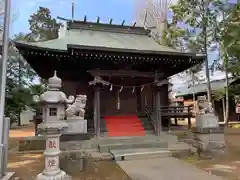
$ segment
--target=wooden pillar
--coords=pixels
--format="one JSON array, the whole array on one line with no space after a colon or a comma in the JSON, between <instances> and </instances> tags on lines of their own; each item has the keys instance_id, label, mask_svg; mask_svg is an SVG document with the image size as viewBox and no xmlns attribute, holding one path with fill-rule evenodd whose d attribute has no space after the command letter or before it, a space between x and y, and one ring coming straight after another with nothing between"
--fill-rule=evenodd
<instances>
[{"instance_id":1,"label":"wooden pillar","mask_svg":"<svg viewBox=\"0 0 240 180\"><path fill-rule=\"evenodd\" d=\"M156 120L156 135L159 136L160 136L160 135L162 128L162 119L161 110L160 105L161 107L160 98L160 88L158 87L156 87L155 92L155 104Z\"/></svg>"},{"instance_id":2,"label":"wooden pillar","mask_svg":"<svg viewBox=\"0 0 240 180\"><path fill-rule=\"evenodd\" d=\"M100 119L100 89L102 85L109 85L109 83L105 81L99 76L94 76L94 80L89 82L90 87L91 86L94 86L94 127L95 125L94 130L94 132L97 137L100 137L100 126L101 128Z\"/></svg>"},{"instance_id":3,"label":"wooden pillar","mask_svg":"<svg viewBox=\"0 0 240 180\"><path fill-rule=\"evenodd\" d=\"M142 100L141 97L142 99L141 94L142 96L141 92L141 88L139 86L137 89L136 87L136 91L137 103L137 109L138 113L142 113Z\"/></svg>"},{"instance_id":4,"label":"wooden pillar","mask_svg":"<svg viewBox=\"0 0 240 180\"><path fill-rule=\"evenodd\" d=\"M100 119L100 89L99 85L96 85L94 88L94 132L97 137L100 137L100 126L101 128Z\"/></svg>"},{"instance_id":5,"label":"wooden pillar","mask_svg":"<svg viewBox=\"0 0 240 180\"><path fill-rule=\"evenodd\" d=\"M93 132L95 136L97 133L97 129L96 131L97 123L97 105L96 101L97 103L96 96L96 91L94 86L93 104L93 113L94 127L93 128L94 132Z\"/></svg>"}]
</instances>

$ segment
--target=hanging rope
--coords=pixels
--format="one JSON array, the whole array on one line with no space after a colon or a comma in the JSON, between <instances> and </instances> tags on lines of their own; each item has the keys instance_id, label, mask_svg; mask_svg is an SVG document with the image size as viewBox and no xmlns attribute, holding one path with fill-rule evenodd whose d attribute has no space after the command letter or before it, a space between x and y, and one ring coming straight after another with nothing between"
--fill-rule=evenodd
<instances>
[{"instance_id":1,"label":"hanging rope","mask_svg":"<svg viewBox=\"0 0 240 180\"><path fill-rule=\"evenodd\" d=\"M108 90L112 91L113 90L113 86L114 87L120 88L120 92L125 88L129 88L134 89L131 91L135 92L135 88L141 88L141 91L143 91L144 87L156 84L157 83L159 83L159 81L155 80L152 82L139 85L128 85L114 84L108 81L102 79L103 82L104 80L105 84L105 85L110 86L110 89Z\"/></svg>"},{"instance_id":2,"label":"hanging rope","mask_svg":"<svg viewBox=\"0 0 240 180\"><path fill-rule=\"evenodd\" d=\"M126 88L135 88L142 87L140 88L147 86L155 84L155 80L154 82L144 84L138 85L131 85L133 86L125 85L113 84L109 82L110 86L111 84L111 90L113 87Z\"/></svg>"}]
</instances>

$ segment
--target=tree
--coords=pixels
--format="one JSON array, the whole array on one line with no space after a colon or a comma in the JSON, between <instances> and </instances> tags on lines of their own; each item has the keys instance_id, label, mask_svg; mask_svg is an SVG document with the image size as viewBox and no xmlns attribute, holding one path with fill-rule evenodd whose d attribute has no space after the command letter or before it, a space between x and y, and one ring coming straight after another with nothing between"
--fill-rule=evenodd
<instances>
[{"instance_id":1,"label":"tree","mask_svg":"<svg viewBox=\"0 0 240 180\"><path fill-rule=\"evenodd\" d=\"M19 127L21 124L20 117L20 113L27 108L28 105L31 97L29 95L29 89L28 87L32 80L36 77L36 73L33 70L29 65L18 52L13 43L10 43L9 51L9 55L7 63L8 68L7 69L6 91L6 107L5 112L6 116L10 117L13 121L17 120ZM14 40L23 40L27 37L24 34L20 33L14 36Z\"/></svg>"},{"instance_id":2,"label":"tree","mask_svg":"<svg viewBox=\"0 0 240 180\"><path fill-rule=\"evenodd\" d=\"M229 71L234 75L232 76L239 77L240 75L240 28L240 4L235 4L228 15L227 15L226 19L223 24L222 37L222 45L224 49L224 53L228 58L228 65Z\"/></svg>"},{"instance_id":3,"label":"tree","mask_svg":"<svg viewBox=\"0 0 240 180\"><path fill-rule=\"evenodd\" d=\"M194 0L190 1L180 0L179 1L176 5L171 6L171 8L176 17L178 22L181 22L193 29L195 30L195 35L191 37L190 35L190 41L195 41L198 46L198 48L197 48L200 52L204 52L207 55L209 51L215 50L214 46L217 42L218 22L219 13L216 11L215 4L216 0ZM205 66L205 73L207 82L208 96L208 101L212 103L212 97L210 80L209 69L209 64L208 55L207 57L206 55Z\"/></svg>"},{"instance_id":4,"label":"tree","mask_svg":"<svg viewBox=\"0 0 240 180\"><path fill-rule=\"evenodd\" d=\"M160 44L171 47L178 49L182 49L183 45L183 38L186 34L186 30L178 26L176 16L173 16L172 20L171 22L165 21L166 25L164 26L161 38L159 42Z\"/></svg>"},{"instance_id":5,"label":"tree","mask_svg":"<svg viewBox=\"0 0 240 180\"><path fill-rule=\"evenodd\" d=\"M233 14L235 14L234 16L238 18L235 13L237 9L237 5L227 1L221 1L217 2L218 11L221 12L219 27L219 36L218 40L219 54L219 58L213 62L211 69L215 70L215 69L224 71L225 73L225 85L224 89L217 91L219 92L214 92L215 96L218 100L220 96L223 103L223 113L224 117L225 127L228 127L229 117L229 94L233 95L235 95L231 93L233 92L233 86L229 87L229 72L236 75L237 73L236 69L230 67L235 67L240 65L236 57L232 58L234 56L239 53L238 51L234 50L236 46L235 45L238 38L237 34L235 34L240 27L240 22L237 26L233 25L236 24L232 22L233 18ZM232 50L236 53L235 55L230 53ZM237 21L239 22L240 19Z\"/></svg>"},{"instance_id":6,"label":"tree","mask_svg":"<svg viewBox=\"0 0 240 180\"><path fill-rule=\"evenodd\" d=\"M58 38L58 33L60 28L62 24L57 22L58 21L54 18L52 18L51 13L49 9L44 7L39 7L39 8L36 13L34 13L30 16L29 20L30 32L27 36L27 40L30 41L45 41ZM41 78L40 77L40 81L46 88L46 80Z\"/></svg>"},{"instance_id":7,"label":"tree","mask_svg":"<svg viewBox=\"0 0 240 180\"><path fill-rule=\"evenodd\" d=\"M240 13L240 5L236 4L232 9L231 6L225 6L227 5L223 6L228 8L223 9L223 21L221 30L221 36L222 36L220 44L220 51L221 57L223 61L223 66L225 73L225 88L226 104L225 108L224 117L225 127L228 127L229 117L229 89L228 85L229 85L228 81L228 76L231 66L235 67L235 63L236 64L240 65L239 61L240 53L240 47L239 49L240 41L240 37L239 39L240 33L240 17L239 19ZM232 71L233 74L236 74L236 72ZM235 36L232 35L237 35Z\"/></svg>"},{"instance_id":8,"label":"tree","mask_svg":"<svg viewBox=\"0 0 240 180\"><path fill-rule=\"evenodd\" d=\"M20 113L29 107L34 109L35 105L32 100L32 95L42 93L45 87L41 85L33 85L32 82L37 76L36 74L27 62L23 58L18 52L13 43L10 43L9 52L9 56L7 73L6 96L6 105L5 114L13 120L17 120L19 125L21 125L20 118ZM29 23L31 32L28 34L19 33L13 37L13 41L37 41L48 40L53 39L58 37L58 31L61 25L55 21L57 20L51 17L50 10L46 8L40 7L37 12L30 16ZM46 80L40 79L41 82L45 82Z\"/></svg>"},{"instance_id":9,"label":"tree","mask_svg":"<svg viewBox=\"0 0 240 180\"><path fill-rule=\"evenodd\" d=\"M43 84L32 84L31 86L30 84L29 91L29 92L32 98L34 95L38 95L40 96L46 89L45 85ZM37 107L37 104L31 99L30 103L29 104L30 107L34 109L38 108Z\"/></svg>"},{"instance_id":10,"label":"tree","mask_svg":"<svg viewBox=\"0 0 240 180\"><path fill-rule=\"evenodd\" d=\"M194 38L192 38L195 34L195 29L193 28L189 29L179 28L181 27L177 26L178 22L176 16L173 16L173 23L169 26L167 27L171 27L168 29L170 29L166 35L166 37L168 44L176 48L177 49L181 49L182 51L191 52L195 52L195 53L199 52L201 47L197 44ZM202 64L200 64L192 67L182 73L180 73L180 76L187 77L185 76L190 76L191 78L191 84L193 92L193 102L195 102L195 82L200 80L197 74L199 72L202 70Z\"/></svg>"},{"instance_id":11,"label":"tree","mask_svg":"<svg viewBox=\"0 0 240 180\"><path fill-rule=\"evenodd\" d=\"M56 22L58 21L54 18L52 18L50 10L48 8L40 7L39 8L37 11L37 12L30 16L29 22L30 28L30 32L29 36L32 41L42 41L54 39L58 38L58 32L61 25L61 24Z\"/></svg>"}]
</instances>

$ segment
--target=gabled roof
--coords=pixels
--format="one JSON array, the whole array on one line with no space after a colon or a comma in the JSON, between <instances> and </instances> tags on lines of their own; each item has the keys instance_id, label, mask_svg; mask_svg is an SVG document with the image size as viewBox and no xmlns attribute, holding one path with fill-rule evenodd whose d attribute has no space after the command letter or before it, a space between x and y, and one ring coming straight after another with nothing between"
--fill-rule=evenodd
<instances>
[{"instance_id":1,"label":"gabled roof","mask_svg":"<svg viewBox=\"0 0 240 180\"><path fill-rule=\"evenodd\" d=\"M67 31L66 29L64 33L65 35L57 39L47 41L35 42L16 42L16 46L22 46L26 45L33 48L43 48L50 51L59 50L67 51L69 47L73 48L74 46L77 48L102 50L127 51L141 53L164 54L168 54L184 56L193 56L197 59L202 59L205 55L202 54L198 55L191 53L187 53L165 46L158 44L150 35L150 31L146 30L142 27L127 26L115 25L96 23L92 23L81 21L69 21Z\"/></svg>"},{"instance_id":2,"label":"gabled roof","mask_svg":"<svg viewBox=\"0 0 240 180\"><path fill-rule=\"evenodd\" d=\"M50 40L49 41L33 42L25 43L27 44L35 46L44 48L53 49L67 50L67 45L75 45L95 47L101 47L119 49L129 49L140 50L163 51L175 52L177 51L173 49L168 47L162 46L155 42L152 38L147 35L136 34L124 33L119 33L99 31L87 30L78 30L73 29L69 30L66 30L65 35L65 36L58 39Z\"/></svg>"}]
</instances>

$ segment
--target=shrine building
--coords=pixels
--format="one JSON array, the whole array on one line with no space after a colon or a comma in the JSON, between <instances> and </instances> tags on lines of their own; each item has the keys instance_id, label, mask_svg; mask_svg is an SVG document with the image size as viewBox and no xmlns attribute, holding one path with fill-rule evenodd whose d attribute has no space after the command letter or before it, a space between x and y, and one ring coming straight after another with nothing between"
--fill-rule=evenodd
<instances>
[{"instance_id":1,"label":"shrine building","mask_svg":"<svg viewBox=\"0 0 240 180\"><path fill-rule=\"evenodd\" d=\"M15 42L15 45L25 59L38 74L42 78L47 79L53 75L54 70L56 70L63 83L62 91L69 95L87 94L86 112L85 117L88 121L88 128L98 135L103 131L110 131L114 134L112 127L117 126L119 131L120 125L126 131L131 131L131 121L138 122L137 118L145 117L145 107L150 106L158 108L161 106L168 106L169 102L168 95L168 78L173 75L183 71L195 65L203 62L205 58L204 54L187 53L161 45L154 40L151 36L151 31L140 27L133 26L119 25L112 24L112 20L108 23L93 22L87 22L85 17L85 21L76 21L66 20L66 28L61 28L59 32L59 38L47 41L35 42ZM158 116L156 121L158 127L165 124L167 120ZM131 132L128 134L121 133L124 135L131 135ZM144 126L143 129L138 131L144 131Z\"/></svg>"}]
</instances>

